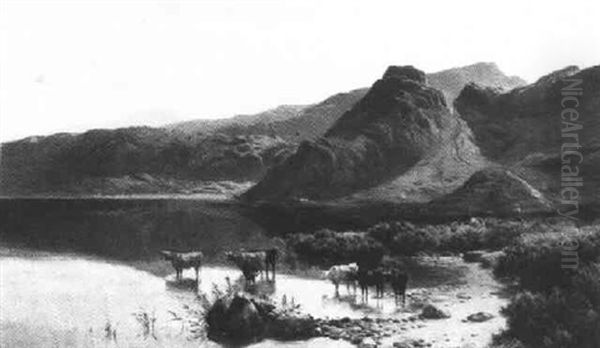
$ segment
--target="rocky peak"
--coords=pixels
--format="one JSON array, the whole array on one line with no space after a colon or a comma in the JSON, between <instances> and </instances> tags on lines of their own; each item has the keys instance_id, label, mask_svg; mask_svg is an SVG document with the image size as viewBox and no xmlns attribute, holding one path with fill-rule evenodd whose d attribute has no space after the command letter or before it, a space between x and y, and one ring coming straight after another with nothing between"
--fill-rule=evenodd
<instances>
[{"instance_id":1,"label":"rocky peak","mask_svg":"<svg viewBox=\"0 0 600 348\"><path fill-rule=\"evenodd\" d=\"M553 83L561 79L568 77L577 73L580 71L579 67L574 65L566 67L550 73L541 77L536 81L535 85L548 84Z\"/></svg>"},{"instance_id":2,"label":"rocky peak","mask_svg":"<svg viewBox=\"0 0 600 348\"><path fill-rule=\"evenodd\" d=\"M426 84L426 76L424 72L415 68L409 65L407 66L389 66L383 75L383 79L391 79L391 78L412 80L419 83Z\"/></svg>"},{"instance_id":3,"label":"rocky peak","mask_svg":"<svg viewBox=\"0 0 600 348\"><path fill-rule=\"evenodd\" d=\"M247 200L314 199L326 199L340 197L367 188L376 186L389 179L403 173L423 158L440 148L446 135L451 132L453 116L446 106L444 97L441 92L426 85L425 73L410 66L403 67L393 66L388 68L382 78L376 81L365 96L350 110L340 117L324 135L315 141L305 142L300 146L297 152L283 163L271 169L263 180L245 194Z\"/></svg>"}]
</instances>

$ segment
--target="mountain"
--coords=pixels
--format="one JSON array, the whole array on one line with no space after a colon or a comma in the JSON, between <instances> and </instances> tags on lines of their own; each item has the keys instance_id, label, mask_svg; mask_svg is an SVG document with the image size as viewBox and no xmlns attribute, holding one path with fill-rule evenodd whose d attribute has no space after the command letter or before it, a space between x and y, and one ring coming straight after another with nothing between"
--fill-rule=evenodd
<instances>
[{"instance_id":1,"label":"mountain","mask_svg":"<svg viewBox=\"0 0 600 348\"><path fill-rule=\"evenodd\" d=\"M346 112L369 93L368 87L336 94L320 102L309 105L284 105L253 115L242 115L222 120L196 120L169 125L160 128L136 127L111 130L93 130L80 134L57 134L45 137L33 137L0 145L0 194L21 195L52 193L61 194L191 193L203 190L207 181L257 182L272 165L281 161L296 150L300 141L319 139ZM446 131L442 132L440 141L455 144L439 151L432 157L420 161L405 175L375 188L356 193L355 200L383 200L395 202L409 200L425 201L449 192L464 181L464 177L482 166L478 152L469 139L472 135L461 119L451 117ZM518 79L505 76L494 64L480 63L426 75L449 101L468 82L508 89L519 83ZM437 185L422 185L426 181L441 183ZM447 168L440 172L434 167Z\"/></svg>"},{"instance_id":2,"label":"mountain","mask_svg":"<svg viewBox=\"0 0 600 348\"><path fill-rule=\"evenodd\" d=\"M454 185L481 165L482 160L477 149L471 142L466 127L448 108L443 94L426 84L426 75L412 66L400 67L393 66L388 68L381 79L375 82L366 95L350 110L342 115L324 135L316 140L303 142L294 154L268 172L264 179L244 194L243 198L249 201L264 200L326 200L363 192L359 199L368 199L382 200L382 195L364 194L365 190L388 185L399 179L406 182L417 179L424 180L419 189L414 182L415 189L434 191L426 175L417 175L413 170L418 167L422 173L433 172L437 179L446 180L446 186ZM403 201L402 192L396 191L384 198L391 201ZM466 167L466 171L462 171L455 169ZM434 165L445 162L444 166Z\"/></svg>"},{"instance_id":3,"label":"mountain","mask_svg":"<svg viewBox=\"0 0 600 348\"><path fill-rule=\"evenodd\" d=\"M267 168L293 150L288 143L279 138L264 136L231 136L220 134L205 138L191 138L178 136L164 129L144 127L135 127L113 130L94 130L79 134L59 134L47 137L33 137L1 145L0 192L5 195L60 194L192 193L203 190L205 181L255 181L263 175Z\"/></svg>"},{"instance_id":4,"label":"mountain","mask_svg":"<svg viewBox=\"0 0 600 348\"><path fill-rule=\"evenodd\" d=\"M466 66L449 69L427 75L427 79L430 86L443 92L449 105L452 105L455 100L466 85L471 83L486 87L492 87L504 91L508 91L526 85L526 81L516 76L506 76L495 63L488 63L482 62Z\"/></svg>"},{"instance_id":5,"label":"mountain","mask_svg":"<svg viewBox=\"0 0 600 348\"><path fill-rule=\"evenodd\" d=\"M279 122L298 117L307 106L301 105L282 105L266 111L251 115L239 115L229 118L210 120L195 120L180 122L163 127L168 130L181 135L196 136L207 136L217 133L221 133L231 135L248 135L252 134L261 135L274 135L272 130L269 125L274 122Z\"/></svg>"},{"instance_id":6,"label":"mountain","mask_svg":"<svg viewBox=\"0 0 600 348\"><path fill-rule=\"evenodd\" d=\"M201 132L207 134L218 132L235 135L246 134L278 136L289 141L299 142L305 140L313 140L323 135L335 122L343 114L367 94L369 88L360 88L348 92L336 94L318 103L305 106L285 106L252 116L239 116L231 119L212 121L201 120L184 122L168 126L169 129L174 129L189 133ZM526 84L524 80L518 77L510 77L505 75L495 63L478 63L450 69L428 74L427 79L430 86L443 92L449 106L451 105L464 86L470 83L475 83L481 86L498 88L507 91Z\"/></svg>"},{"instance_id":7,"label":"mountain","mask_svg":"<svg viewBox=\"0 0 600 348\"><path fill-rule=\"evenodd\" d=\"M561 169L566 176L568 169L566 165L578 171L577 176L582 178L583 185L580 189L583 204L600 201L598 189L600 182L600 65L583 70L571 66L544 76L534 83L504 93L493 88L487 88L471 84L466 86L455 102L455 108L473 131L475 143L488 158L505 166L522 177L554 201L558 201L561 188Z\"/></svg>"},{"instance_id":8,"label":"mountain","mask_svg":"<svg viewBox=\"0 0 600 348\"><path fill-rule=\"evenodd\" d=\"M387 203L385 211L408 212L411 218L416 214L441 216L548 214L561 207L561 198L567 197L580 203L579 209L594 212L600 201L600 107L600 66L580 70L575 67L568 67L543 77L534 83L507 91L502 88L467 84L454 102L453 110L447 107L441 92L432 87L425 75L412 67L390 67L384 75L352 109L342 115L322 137L302 143L296 153L269 170L263 180L241 196L248 202L259 205L274 202L303 205L337 204L355 212L357 206L367 207ZM581 177L581 187L573 193L572 184Z\"/></svg>"}]
</instances>

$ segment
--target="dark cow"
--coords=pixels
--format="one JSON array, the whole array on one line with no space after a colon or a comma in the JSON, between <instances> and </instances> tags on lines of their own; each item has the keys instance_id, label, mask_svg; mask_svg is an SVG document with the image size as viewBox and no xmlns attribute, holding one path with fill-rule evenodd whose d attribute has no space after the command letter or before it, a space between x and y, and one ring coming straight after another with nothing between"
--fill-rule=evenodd
<instances>
[{"instance_id":1,"label":"dark cow","mask_svg":"<svg viewBox=\"0 0 600 348\"><path fill-rule=\"evenodd\" d=\"M244 253L260 255L264 260L264 267L265 275L267 282L269 279L269 272L273 273L272 274L272 281L275 281L276 273L276 265L279 255L279 251L275 248L270 248L266 249L252 249L247 251L243 250L239 251L239 253Z\"/></svg>"},{"instance_id":2,"label":"dark cow","mask_svg":"<svg viewBox=\"0 0 600 348\"><path fill-rule=\"evenodd\" d=\"M163 250L159 252L165 259L170 261L176 272L176 279L181 281L182 277L182 273L184 269L194 268L196 276L196 281L198 284L199 278L199 271L202 265L204 256L202 252L178 252Z\"/></svg>"},{"instance_id":3,"label":"dark cow","mask_svg":"<svg viewBox=\"0 0 600 348\"><path fill-rule=\"evenodd\" d=\"M370 286L374 286L376 291L376 298L382 298L384 293L385 283L386 274L382 268L380 267L373 269L367 269L359 267L357 274L358 282L361 289L361 298L363 302L368 302L368 292Z\"/></svg>"},{"instance_id":4,"label":"dark cow","mask_svg":"<svg viewBox=\"0 0 600 348\"><path fill-rule=\"evenodd\" d=\"M394 269L388 276L390 284L393 290L396 305L398 305L399 297L402 296L402 301L403 307L405 304L407 284L409 278L407 274L400 270Z\"/></svg>"},{"instance_id":5,"label":"dark cow","mask_svg":"<svg viewBox=\"0 0 600 348\"><path fill-rule=\"evenodd\" d=\"M265 275L268 282L269 279L269 271L273 272L272 273L272 281L275 281L276 268L277 258L278 260L279 251L275 248L271 248L267 249L256 249L250 250L250 252L259 253L264 253L265 271Z\"/></svg>"},{"instance_id":6,"label":"dark cow","mask_svg":"<svg viewBox=\"0 0 600 348\"><path fill-rule=\"evenodd\" d=\"M262 272L266 254L263 252L256 252L240 251L238 252L227 252L226 255L227 259L232 262L241 270L244 277L247 283L250 284L250 283L254 284L256 279L257 274Z\"/></svg>"}]
</instances>

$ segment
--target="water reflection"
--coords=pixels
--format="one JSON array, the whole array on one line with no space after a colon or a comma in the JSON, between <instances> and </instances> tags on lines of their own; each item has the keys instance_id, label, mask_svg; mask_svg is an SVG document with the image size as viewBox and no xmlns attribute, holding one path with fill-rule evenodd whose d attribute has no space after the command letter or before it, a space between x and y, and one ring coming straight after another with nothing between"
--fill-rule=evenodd
<instances>
[{"instance_id":1,"label":"water reflection","mask_svg":"<svg viewBox=\"0 0 600 348\"><path fill-rule=\"evenodd\" d=\"M53 346L68 347L101 346L158 347L219 346L215 343L198 338L193 339L185 320L173 320L190 314L189 308L197 304L194 292L187 289L168 286L164 279L127 266L79 256L63 256L50 254L32 259L14 255L0 257L0 307L0 326L3 333L1 346L44 347ZM273 296L280 299L284 294L302 304L306 310L317 315L354 315L350 307L338 304L322 306L320 293L331 290L326 283L314 280L308 280L281 275ZM236 278L240 275L237 270L224 267L203 268L200 290L210 293L214 285L223 286L226 277ZM309 342L286 342L266 341L252 346L257 347L288 347L303 346L330 347L331 340L317 339ZM184 272L184 277L193 278L193 274ZM340 341L339 346L348 346Z\"/></svg>"},{"instance_id":2,"label":"water reflection","mask_svg":"<svg viewBox=\"0 0 600 348\"><path fill-rule=\"evenodd\" d=\"M156 256L156 251L162 249L187 250L201 249L211 259L218 258L224 251L244 246L248 248L263 247L270 243L271 239L265 235L265 230L243 215L240 207L233 202L165 199L60 199L0 199L0 240L22 243L31 248L58 250L75 250L120 259L142 259Z\"/></svg>"}]
</instances>

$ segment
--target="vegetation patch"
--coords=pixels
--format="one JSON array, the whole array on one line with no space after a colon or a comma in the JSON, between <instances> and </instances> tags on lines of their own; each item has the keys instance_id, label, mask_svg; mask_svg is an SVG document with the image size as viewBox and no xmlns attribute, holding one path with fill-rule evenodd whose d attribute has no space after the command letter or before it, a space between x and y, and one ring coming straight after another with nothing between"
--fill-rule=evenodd
<instances>
[{"instance_id":1,"label":"vegetation patch","mask_svg":"<svg viewBox=\"0 0 600 348\"><path fill-rule=\"evenodd\" d=\"M520 289L513 297L510 304L502 311L507 318L508 329L495 339L499 342L509 341L514 345L516 340L526 347L571 348L592 348L600 346L600 226L589 226L579 229L553 230L549 232L521 236L518 241L505 249L504 255L499 258L494 270L496 275L515 279ZM565 254L565 245L577 246L575 264L570 254Z\"/></svg>"}]
</instances>

